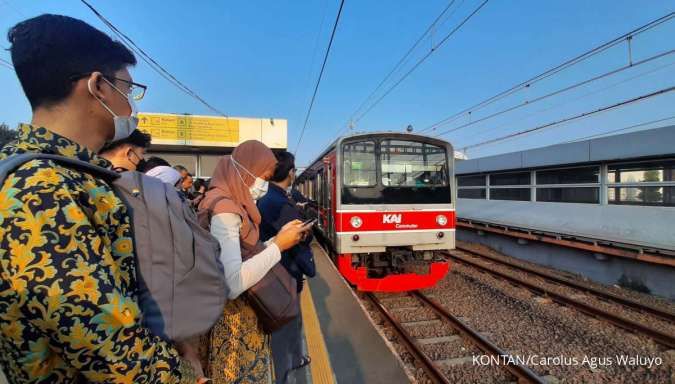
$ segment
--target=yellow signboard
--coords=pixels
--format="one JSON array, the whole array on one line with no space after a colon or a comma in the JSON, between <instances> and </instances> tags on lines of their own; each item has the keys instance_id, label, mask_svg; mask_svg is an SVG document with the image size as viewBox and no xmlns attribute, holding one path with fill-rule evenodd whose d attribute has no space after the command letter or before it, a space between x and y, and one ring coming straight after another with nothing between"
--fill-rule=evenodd
<instances>
[{"instance_id":1,"label":"yellow signboard","mask_svg":"<svg viewBox=\"0 0 675 384\"><path fill-rule=\"evenodd\" d=\"M139 129L151 134L153 143L162 144L220 146L236 146L239 142L240 137L239 126L239 120L230 118L206 116L147 113L139 113Z\"/></svg>"}]
</instances>

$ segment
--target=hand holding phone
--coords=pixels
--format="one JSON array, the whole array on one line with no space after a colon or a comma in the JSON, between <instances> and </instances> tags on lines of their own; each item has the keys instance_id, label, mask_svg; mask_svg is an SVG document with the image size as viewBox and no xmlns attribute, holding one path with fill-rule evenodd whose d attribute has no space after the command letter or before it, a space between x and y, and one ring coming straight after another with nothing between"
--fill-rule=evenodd
<instances>
[{"instance_id":1,"label":"hand holding phone","mask_svg":"<svg viewBox=\"0 0 675 384\"><path fill-rule=\"evenodd\" d=\"M311 219L304 222L303 223L303 227L305 227L308 229L310 228L318 222L318 219L314 218L316 219Z\"/></svg>"}]
</instances>

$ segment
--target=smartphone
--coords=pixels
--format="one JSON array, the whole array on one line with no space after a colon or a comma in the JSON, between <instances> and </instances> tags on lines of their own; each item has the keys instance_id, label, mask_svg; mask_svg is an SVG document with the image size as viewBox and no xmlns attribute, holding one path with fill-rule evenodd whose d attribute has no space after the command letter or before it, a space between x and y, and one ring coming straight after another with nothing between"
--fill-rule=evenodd
<instances>
[{"instance_id":1,"label":"smartphone","mask_svg":"<svg viewBox=\"0 0 675 384\"><path fill-rule=\"evenodd\" d=\"M311 226L316 224L318 220L318 219L314 218L316 219L311 219L307 221L303 222L303 226Z\"/></svg>"}]
</instances>

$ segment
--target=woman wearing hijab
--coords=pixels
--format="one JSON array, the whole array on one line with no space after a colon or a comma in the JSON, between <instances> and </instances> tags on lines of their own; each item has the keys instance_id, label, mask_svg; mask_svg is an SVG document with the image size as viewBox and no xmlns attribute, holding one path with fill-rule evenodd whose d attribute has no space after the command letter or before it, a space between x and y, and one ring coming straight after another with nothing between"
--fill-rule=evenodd
<instances>
[{"instance_id":1,"label":"woman wearing hijab","mask_svg":"<svg viewBox=\"0 0 675 384\"><path fill-rule=\"evenodd\" d=\"M239 145L230 156L224 156L217 165L205 196L199 206L200 221L209 223L211 232L219 241L221 246L221 258L229 291L229 301L225 308L223 317L213 328L208 347L209 354L208 363L211 378L215 384L228 383L266 383L271 381L271 370L269 340L261 329L254 311L240 295L259 281L281 259L281 253L297 244L308 229L298 220L291 222L282 228L276 236L265 243L259 241L259 228L261 217L255 201L266 193L268 180L274 172L277 161L272 151L259 141L249 140Z\"/></svg>"}]
</instances>

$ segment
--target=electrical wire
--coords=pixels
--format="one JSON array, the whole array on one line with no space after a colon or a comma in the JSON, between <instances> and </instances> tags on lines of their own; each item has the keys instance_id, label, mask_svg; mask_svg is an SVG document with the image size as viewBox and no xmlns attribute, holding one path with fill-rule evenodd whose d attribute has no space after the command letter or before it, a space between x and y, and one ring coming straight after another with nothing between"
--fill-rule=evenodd
<instances>
[{"instance_id":1,"label":"electrical wire","mask_svg":"<svg viewBox=\"0 0 675 384\"><path fill-rule=\"evenodd\" d=\"M674 18L675 12L671 12L663 16L654 20L618 37L597 46L533 77L509 88L478 103L439 121L421 130L420 133L448 124L465 114L471 114L493 103L524 89L528 88L532 85L536 83L552 76L587 59L603 52L625 41L654 28Z\"/></svg>"},{"instance_id":2,"label":"electrical wire","mask_svg":"<svg viewBox=\"0 0 675 384\"><path fill-rule=\"evenodd\" d=\"M12 63L2 58L0 58L0 65L9 69L14 70Z\"/></svg>"},{"instance_id":3,"label":"electrical wire","mask_svg":"<svg viewBox=\"0 0 675 384\"><path fill-rule=\"evenodd\" d=\"M485 130L475 132L475 135L479 135L495 129L500 129L506 126L513 125L519 121L526 120L540 113L549 111L569 104L574 103L591 96L607 91L607 90L629 82L652 74L675 65L675 62L671 62L657 67L611 84L607 86L586 93L578 97L565 101L562 103L547 107L529 114L525 117L516 119L512 121L506 122L498 126L489 128Z\"/></svg>"},{"instance_id":4,"label":"electrical wire","mask_svg":"<svg viewBox=\"0 0 675 384\"><path fill-rule=\"evenodd\" d=\"M334 39L339 22L340 18L343 8L345 0L341 0L339 8L334 24L328 46L325 53L323 63L318 77L316 82L311 100L307 111L302 129L295 148L294 155L299 148L303 138L305 130L306 130L311 113L322 78Z\"/></svg>"},{"instance_id":5,"label":"electrical wire","mask_svg":"<svg viewBox=\"0 0 675 384\"><path fill-rule=\"evenodd\" d=\"M487 4L489 0L485 0L459 24L454 28L437 44L430 49L429 52L416 62L414 66L407 72L384 93L369 106L366 110L353 120L354 122L358 122L372 110L376 106L390 93L413 72L429 57L474 16Z\"/></svg>"},{"instance_id":6,"label":"electrical wire","mask_svg":"<svg viewBox=\"0 0 675 384\"><path fill-rule=\"evenodd\" d=\"M461 147L465 150L499 142L504 140L538 131L579 119L618 108L627 105L635 103L654 97L669 93L675 90L675 86L671 86L654 92L626 100L588 112L569 117L549 123L525 130L477 143Z\"/></svg>"},{"instance_id":7,"label":"electrical wire","mask_svg":"<svg viewBox=\"0 0 675 384\"><path fill-rule=\"evenodd\" d=\"M86 0L80 0L87 7L107 26L111 29L113 33L119 37L125 45L133 51L156 72L165 79L182 91L193 98L212 111L227 118L229 116L206 101L198 94L183 83L161 65L141 48L130 38L115 26L97 10Z\"/></svg>"},{"instance_id":8,"label":"electrical wire","mask_svg":"<svg viewBox=\"0 0 675 384\"><path fill-rule=\"evenodd\" d=\"M588 84L608 77L619 73L628 69L634 68L675 53L675 50L669 50L652 56L637 62L623 66L602 74L582 81L566 87L538 97L531 100L527 100L523 102L493 113L476 120L472 121L451 129L438 133L436 137L445 135L468 127L493 118L533 104L549 98L575 89Z\"/></svg>"},{"instance_id":9,"label":"electrical wire","mask_svg":"<svg viewBox=\"0 0 675 384\"><path fill-rule=\"evenodd\" d=\"M364 101L359 106L352 114L350 118L350 122L355 117L380 89L402 65L425 38L431 32L434 27L448 10L452 7L456 0L451 0L442 11L427 28L424 32L408 50L399 60L396 64L384 78L380 82Z\"/></svg>"},{"instance_id":10,"label":"electrical wire","mask_svg":"<svg viewBox=\"0 0 675 384\"><path fill-rule=\"evenodd\" d=\"M599 137L603 137L635 128L641 127L666 121L670 120L675 119L675 115L671 115L671 116L659 119L641 123L618 129L607 131L592 135L586 136L572 140L564 142L562 143L564 144L582 141Z\"/></svg>"},{"instance_id":11,"label":"electrical wire","mask_svg":"<svg viewBox=\"0 0 675 384\"><path fill-rule=\"evenodd\" d=\"M321 34L326 20L327 12L326 0L324 0L323 5L324 5L320 24L314 40L314 46L312 52L312 57L308 72L306 77L304 81L304 85L303 89L307 90L305 93L308 97L310 89L311 82L311 78L313 73L313 69L316 61L319 45Z\"/></svg>"}]
</instances>

